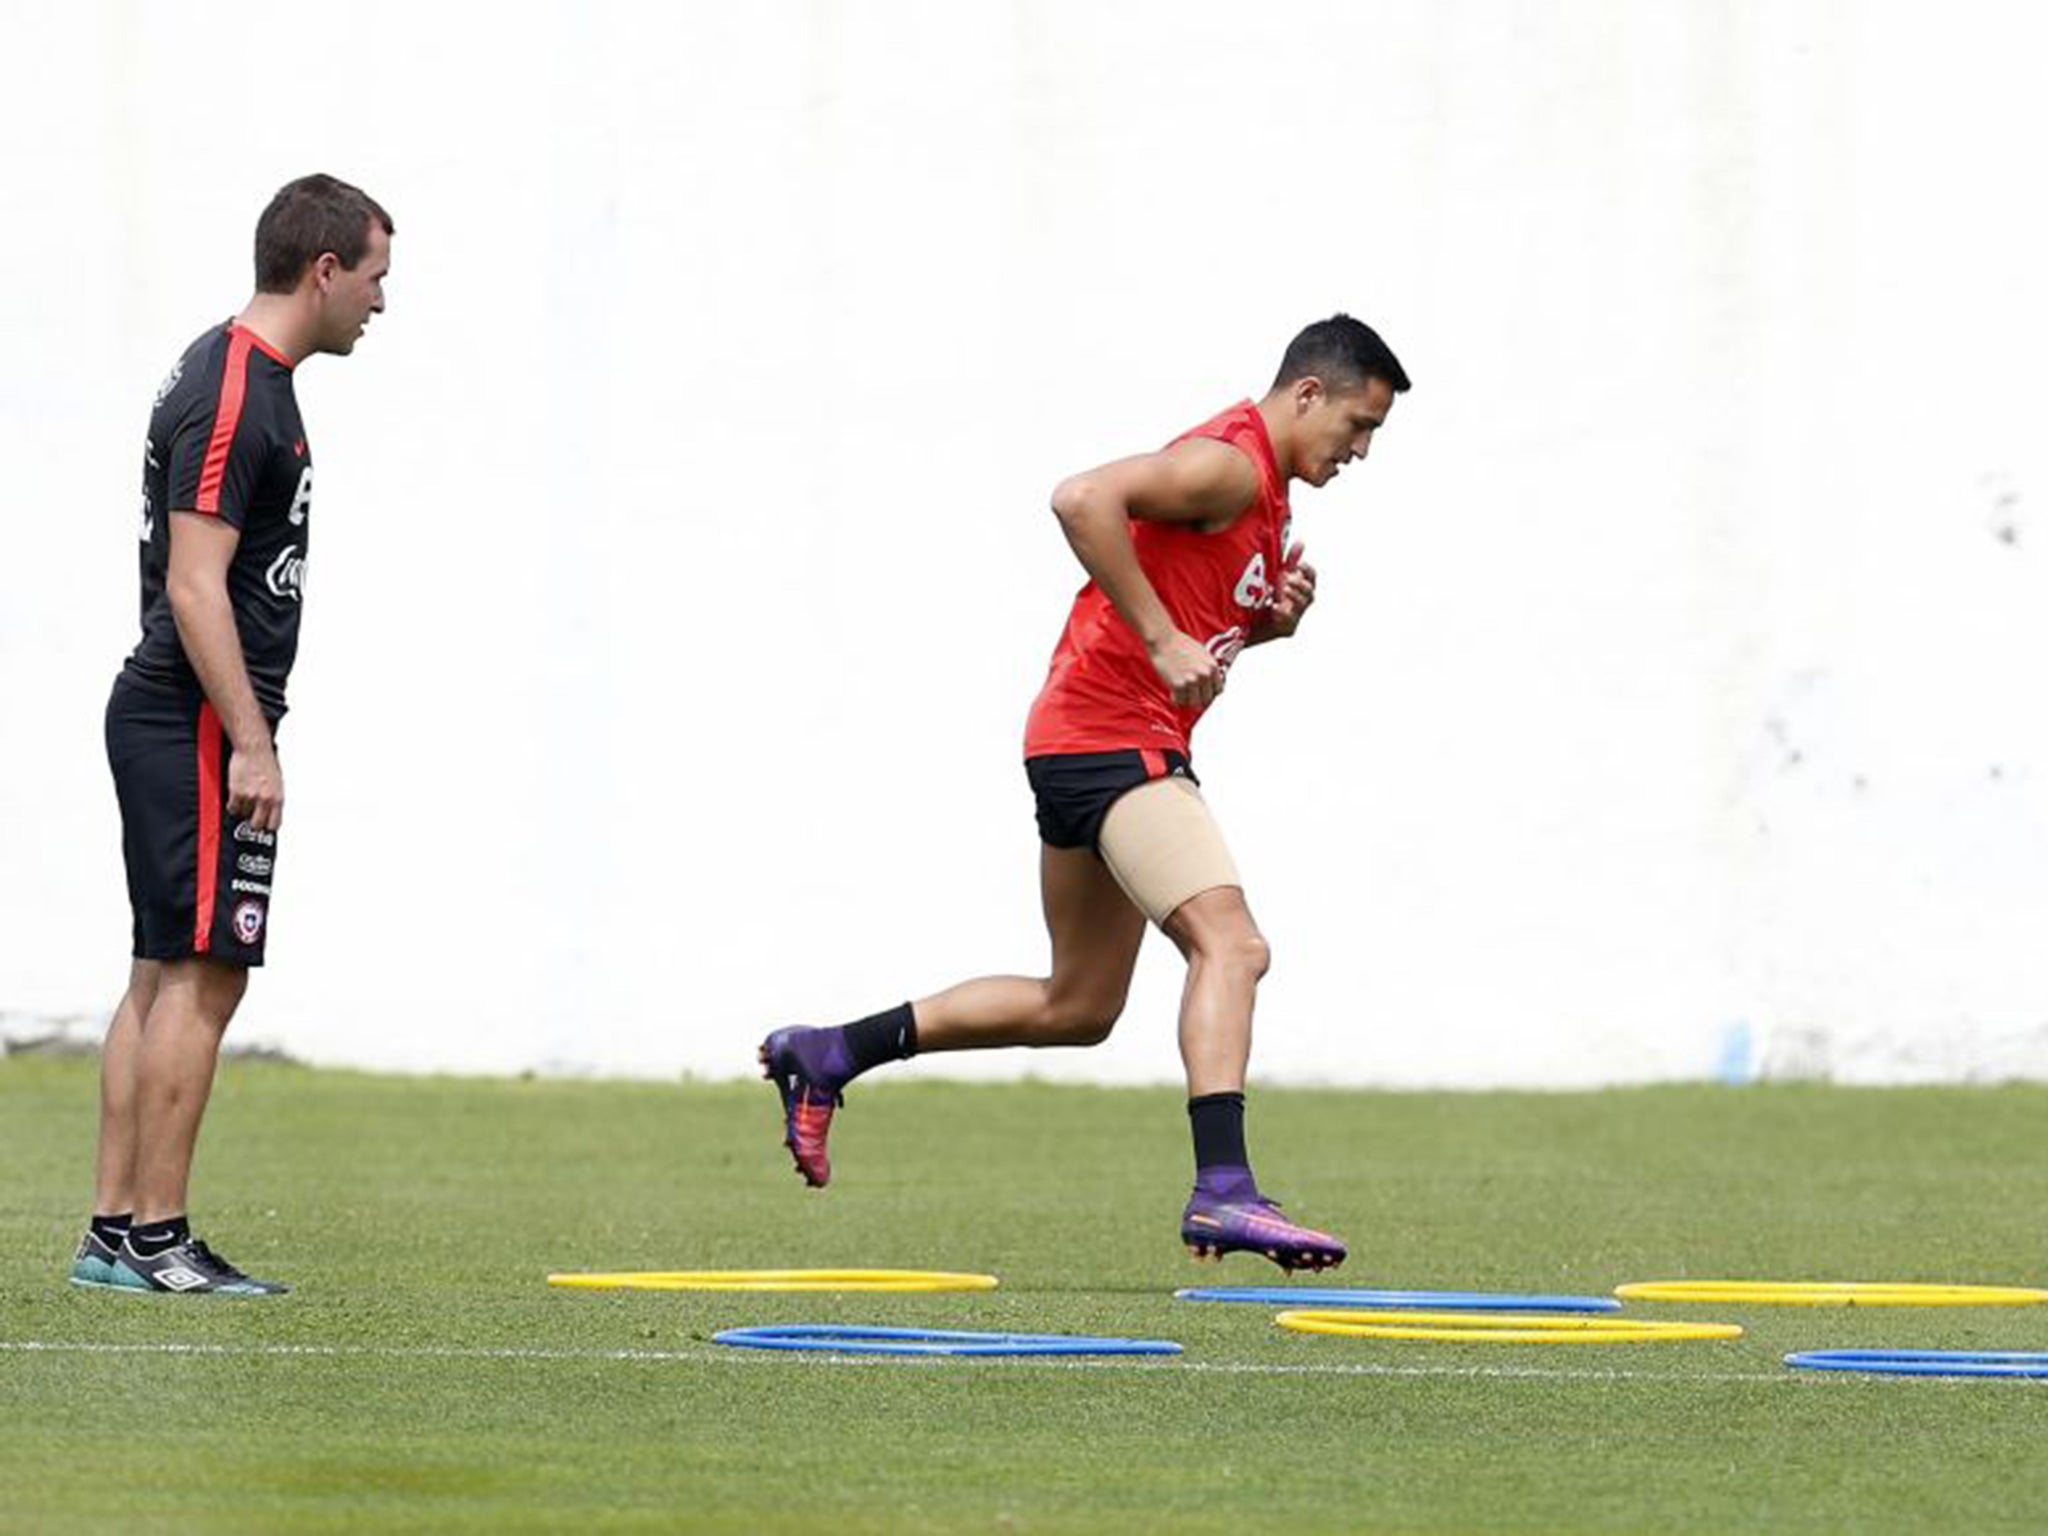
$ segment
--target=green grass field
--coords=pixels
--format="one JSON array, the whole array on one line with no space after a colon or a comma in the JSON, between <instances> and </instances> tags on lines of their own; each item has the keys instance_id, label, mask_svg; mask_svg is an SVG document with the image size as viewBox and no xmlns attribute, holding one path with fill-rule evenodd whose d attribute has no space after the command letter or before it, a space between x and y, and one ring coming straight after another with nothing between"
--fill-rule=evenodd
<instances>
[{"instance_id":1,"label":"green grass field","mask_svg":"<svg viewBox=\"0 0 2048 1536\"><path fill-rule=\"evenodd\" d=\"M1723 1317L1749 1328L1738 1342L1593 1347L1428 1345L1305 1337L1275 1329L1269 1309L1173 1301L1177 1284L1276 1282L1261 1260L1194 1266L1175 1241L1188 1170L1184 1111L1176 1093L895 1081L857 1090L835 1133L835 1187L809 1193L787 1168L768 1087L404 1079L231 1062L218 1088L198 1175L200 1231L245 1268L296 1283L294 1296L258 1302L80 1293L61 1280L89 1197L94 1065L15 1057L0 1074L0 1530L421 1531L621 1530L1042 1531L2034 1531L2048 1524L2048 1384L1817 1376L1782 1368L1787 1349L1884 1345L2048 1350L2048 1308L1942 1310L1638 1307L1645 1315ZM2048 1091L1685 1087L1568 1095L1255 1093L1250 1132L1264 1178L1298 1215L1346 1234L1355 1254L1337 1284L1600 1293L1627 1279L1709 1276L2041 1282ZM1163 1361L869 1361L737 1351L708 1342L718 1327L768 1321L867 1322L1117 1334L1180 1340L1185 1356ZM552 1292L550 1269L896 1265L991 1271L1004 1283L990 1295L813 1298Z\"/></svg>"}]
</instances>

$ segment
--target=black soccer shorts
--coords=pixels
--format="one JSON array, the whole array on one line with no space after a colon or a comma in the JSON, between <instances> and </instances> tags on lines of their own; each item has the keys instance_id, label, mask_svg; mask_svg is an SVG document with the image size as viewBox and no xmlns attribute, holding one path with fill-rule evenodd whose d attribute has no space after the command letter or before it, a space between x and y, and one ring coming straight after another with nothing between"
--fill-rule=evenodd
<instances>
[{"instance_id":1,"label":"black soccer shorts","mask_svg":"<svg viewBox=\"0 0 2048 1536\"><path fill-rule=\"evenodd\" d=\"M256 829L227 813L227 769L233 751L214 709L204 699L136 684L124 677L116 680L106 711L106 744L121 813L127 882L133 918L133 954L137 959L166 960L203 956L247 968L263 964L277 846L276 833Z\"/></svg>"},{"instance_id":2,"label":"black soccer shorts","mask_svg":"<svg viewBox=\"0 0 2048 1536\"><path fill-rule=\"evenodd\" d=\"M1103 823L1114 801L1130 790L1160 777L1183 777L1198 784L1188 758L1175 750L1132 749L1096 753L1052 754L1026 759L1025 768L1036 799L1036 819L1042 841L1056 849L1097 848Z\"/></svg>"}]
</instances>

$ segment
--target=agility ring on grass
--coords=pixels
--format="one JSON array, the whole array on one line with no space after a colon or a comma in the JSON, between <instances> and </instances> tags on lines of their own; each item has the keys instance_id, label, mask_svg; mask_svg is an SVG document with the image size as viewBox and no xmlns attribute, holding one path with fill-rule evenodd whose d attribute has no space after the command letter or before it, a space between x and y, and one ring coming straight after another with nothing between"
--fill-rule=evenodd
<instances>
[{"instance_id":1,"label":"agility ring on grass","mask_svg":"<svg viewBox=\"0 0 2048 1536\"><path fill-rule=\"evenodd\" d=\"M1247 1287L1197 1287L1175 1290L1176 1299L1207 1302L1237 1302L1298 1308L1406 1308L1469 1311L1504 1311L1584 1313L1609 1313L1621 1310L1621 1302L1609 1297L1449 1291L1415 1291L1354 1288Z\"/></svg>"},{"instance_id":2,"label":"agility ring on grass","mask_svg":"<svg viewBox=\"0 0 2048 1536\"><path fill-rule=\"evenodd\" d=\"M1632 1301L1747 1303L1770 1305L1931 1307L2032 1305L2048 1301L2048 1290L2014 1286L1888 1282L1800 1282L1703 1280L1639 1282L1617 1286L1615 1296Z\"/></svg>"},{"instance_id":3,"label":"agility ring on grass","mask_svg":"<svg viewBox=\"0 0 2048 1536\"><path fill-rule=\"evenodd\" d=\"M1785 1365L1804 1369L1902 1375L1962 1377L2048 1377L2048 1353L1870 1349L1813 1351L1786 1355Z\"/></svg>"},{"instance_id":4,"label":"agility ring on grass","mask_svg":"<svg viewBox=\"0 0 2048 1536\"><path fill-rule=\"evenodd\" d=\"M1279 1326L1299 1332L1363 1338L1446 1342L1540 1344L1611 1344L1733 1339L1742 1336L1742 1328L1734 1324L1656 1321L1614 1317L1579 1317L1447 1312L1308 1310L1283 1311L1274 1319Z\"/></svg>"},{"instance_id":5,"label":"agility ring on grass","mask_svg":"<svg viewBox=\"0 0 2048 1536\"><path fill-rule=\"evenodd\" d=\"M807 1324L726 1329L713 1335L714 1342L744 1348L898 1355L1012 1356L1031 1355L1172 1355L1182 1353L1180 1344L1168 1341L1070 1335Z\"/></svg>"},{"instance_id":6,"label":"agility ring on grass","mask_svg":"<svg viewBox=\"0 0 2048 1536\"><path fill-rule=\"evenodd\" d=\"M763 1269L759 1270L719 1270L559 1273L547 1276L549 1286L572 1289L619 1290L761 1292L949 1292L994 1290L1000 1282L994 1275L902 1269Z\"/></svg>"}]
</instances>

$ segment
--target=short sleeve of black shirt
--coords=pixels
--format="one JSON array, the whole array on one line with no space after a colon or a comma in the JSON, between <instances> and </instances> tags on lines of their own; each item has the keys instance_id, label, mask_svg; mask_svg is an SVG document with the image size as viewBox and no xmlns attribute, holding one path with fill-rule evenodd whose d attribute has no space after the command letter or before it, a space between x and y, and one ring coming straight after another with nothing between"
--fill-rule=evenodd
<instances>
[{"instance_id":1,"label":"short sleeve of black shirt","mask_svg":"<svg viewBox=\"0 0 2048 1536\"><path fill-rule=\"evenodd\" d=\"M205 346L200 374L190 389L174 388L159 423L168 435L167 508L218 515L239 529L247 529L250 507L268 491L271 497L292 491L274 483L281 474L296 483L300 469L292 460L293 432L299 425L288 365L243 330L231 327L219 344Z\"/></svg>"}]
</instances>

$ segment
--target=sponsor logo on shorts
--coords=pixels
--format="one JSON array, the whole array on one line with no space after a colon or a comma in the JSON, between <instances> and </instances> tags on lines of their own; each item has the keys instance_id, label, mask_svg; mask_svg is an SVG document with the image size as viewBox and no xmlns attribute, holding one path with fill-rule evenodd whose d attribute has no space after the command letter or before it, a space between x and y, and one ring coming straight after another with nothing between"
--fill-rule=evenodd
<instances>
[{"instance_id":1,"label":"sponsor logo on shorts","mask_svg":"<svg viewBox=\"0 0 2048 1536\"><path fill-rule=\"evenodd\" d=\"M268 897L272 892L269 884L237 878L231 881L231 890L237 893L244 893Z\"/></svg>"},{"instance_id":2,"label":"sponsor logo on shorts","mask_svg":"<svg viewBox=\"0 0 2048 1536\"><path fill-rule=\"evenodd\" d=\"M232 928L237 941L244 945L254 945L262 935L266 914L263 903L253 900L244 900L235 906L232 916Z\"/></svg>"},{"instance_id":3,"label":"sponsor logo on shorts","mask_svg":"<svg viewBox=\"0 0 2048 1536\"><path fill-rule=\"evenodd\" d=\"M236 867L239 872L256 877L268 877L273 871L274 861L269 855L244 853L236 857Z\"/></svg>"},{"instance_id":4,"label":"sponsor logo on shorts","mask_svg":"<svg viewBox=\"0 0 2048 1536\"><path fill-rule=\"evenodd\" d=\"M240 821L235 824L233 831L233 839L237 842L254 843L263 847L274 847L276 838L273 832L255 828L246 821Z\"/></svg>"}]
</instances>

